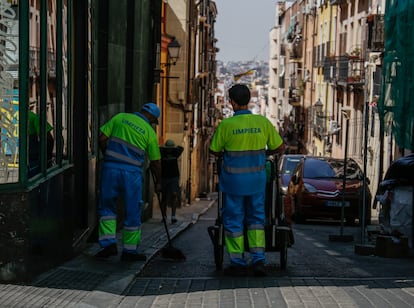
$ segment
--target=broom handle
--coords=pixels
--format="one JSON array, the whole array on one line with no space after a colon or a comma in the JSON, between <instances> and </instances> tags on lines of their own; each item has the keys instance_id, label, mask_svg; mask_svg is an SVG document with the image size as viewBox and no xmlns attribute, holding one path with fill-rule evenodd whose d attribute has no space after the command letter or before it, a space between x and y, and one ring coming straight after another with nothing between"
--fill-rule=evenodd
<instances>
[{"instance_id":1,"label":"broom handle","mask_svg":"<svg viewBox=\"0 0 414 308\"><path fill-rule=\"evenodd\" d=\"M164 210L164 209L161 204L161 200L159 192L154 191L157 197L159 204L162 215L162 219L165 229L168 241L168 244L171 245L171 241L169 232L166 220L166 214ZM151 170L152 179L153 177L154 186L156 186L155 176L153 172Z\"/></svg>"}]
</instances>

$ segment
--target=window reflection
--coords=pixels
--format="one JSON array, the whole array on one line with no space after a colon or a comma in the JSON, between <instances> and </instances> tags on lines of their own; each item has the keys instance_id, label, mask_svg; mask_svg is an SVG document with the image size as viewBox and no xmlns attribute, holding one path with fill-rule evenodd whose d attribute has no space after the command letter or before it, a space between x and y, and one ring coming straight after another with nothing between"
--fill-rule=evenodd
<instances>
[{"instance_id":1,"label":"window reflection","mask_svg":"<svg viewBox=\"0 0 414 308\"><path fill-rule=\"evenodd\" d=\"M42 100L46 102L46 106L47 158L47 168L53 166L56 162L60 163L62 159L57 159L57 154L63 159L67 158L67 134L68 132L67 121L68 97L68 53L67 30L67 1L62 1L62 21L57 20L57 0L48 0L47 13L47 46L40 46L40 34L41 24L39 6L34 6L30 8L30 35L29 39L31 60L30 65L30 111L38 115L42 113ZM47 69L46 78L47 82L45 98L42 96L41 79L40 56L42 51L47 53L46 71ZM38 167L34 169L30 167L30 172L29 176L34 176L40 171ZM61 47L62 59L57 59L57 43ZM61 78L62 93L59 92L57 78ZM29 147L29 158L35 157L36 153ZM61 31L61 40L57 41L57 31ZM61 75L57 75L57 69L61 69ZM30 139L29 144L35 142ZM57 22L61 23L59 28ZM62 66L57 68L57 64Z\"/></svg>"},{"instance_id":2,"label":"window reflection","mask_svg":"<svg viewBox=\"0 0 414 308\"><path fill-rule=\"evenodd\" d=\"M40 171L41 145L40 144L40 119L39 115L34 112L30 110L28 116L28 147L29 151L28 156L29 161L28 165L29 171L29 178L39 173ZM46 126L47 138L46 137L47 156L48 166L52 165L53 150L54 146L54 138L52 133L53 129L52 125L48 122Z\"/></svg>"},{"instance_id":3,"label":"window reflection","mask_svg":"<svg viewBox=\"0 0 414 308\"><path fill-rule=\"evenodd\" d=\"M39 0L35 0L20 3L29 7L29 43L28 102L19 102L19 31L19 1L0 0L1 9L0 14L0 173L0 183L11 183L19 181L19 137L27 136L28 149L27 158L28 176L32 177L40 172L40 161L44 160L48 168L67 159L68 117L69 100L68 93L68 53L67 28L68 11L67 0L63 0L61 5L62 15L62 20L57 21L57 0L47 0L47 7L42 8ZM28 108L27 132L19 132L19 110L24 107ZM41 47L41 9L46 10L47 26L45 44ZM41 55L46 55L46 72L41 72ZM46 128L46 141L41 140L41 126ZM57 47L61 47L61 56L57 60ZM46 84L46 92L41 86L42 79ZM61 32L61 37L57 38L57 31ZM42 152L41 144L45 144L45 148ZM61 75L57 74L61 68ZM61 92L58 87L61 84ZM40 156L44 153L44 158Z\"/></svg>"},{"instance_id":4,"label":"window reflection","mask_svg":"<svg viewBox=\"0 0 414 308\"><path fill-rule=\"evenodd\" d=\"M68 116L67 111L69 107L68 104L68 50L68 40L67 42L68 35L67 31L68 23L68 11L67 0L63 0L62 13L62 61L61 59L62 67L62 121L62 131L61 131L63 147L63 158L67 160L67 156L68 151L67 147L68 129Z\"/></svg>"}]
</instances>

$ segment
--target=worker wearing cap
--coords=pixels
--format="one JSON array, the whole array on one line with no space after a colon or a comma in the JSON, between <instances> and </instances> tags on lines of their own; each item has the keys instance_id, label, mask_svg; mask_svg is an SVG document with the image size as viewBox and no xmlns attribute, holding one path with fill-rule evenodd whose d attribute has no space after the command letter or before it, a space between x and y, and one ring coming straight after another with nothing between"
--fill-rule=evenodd
<instances>
[{"instance_id":1,"label":"worker wearing cap","mask_svg":"<svg viewBox=\"0 0 414 308\"><path fill-rule=\"evenodd\" d=\"M123 245L121 261L146 261L146 256L138 251L141 240L141 226L143 170L147 156L150 161L150 165L156 180L156 190L161 191L161 156L157 136L151 124L157 124L160 111L155 103L145 103L140 112L130 113L118 113L100 128L101 134L98 141L100 148L104 155L98 210L99 220L99 243L102 249L94 256L98 258L107 258L117 254L116 225L116 205L118 197L122 197L125 204L125 216L122 234L122 241Z\"/></svg>"},{"instance_id":2,"label":"worker wearing cap","mask_svg":"<svg viewBox=\"0 0 414 308\"><path fill-rule=\"evenodd\" d=\"M162 176L162 198L161 205L162 213L165 219L167 218L167 207L171 207L171 223L177 223L176 212L176 208L181 206L181 193L179 185L179 178L180 174L179 170L178 159L181 155L184 149L182 146L176 145L174 141L170 139L168 139L163 146L160 147L161 154Z\"/></svg>"},{"instance_id":3,"label":"worker wearing cap","mask_svg":"<svg viewBox=\"0 0 414 308\"><path fill-rule=\"evenodd\" d=\"M245 259L244 234L244 227L246 223L251 265L254 275L259 276L265 276L265 222L266 156L283 150L283 140L269 120L265 116L252 114L247 107L250 100L250 91L246 85L237 84L229 89L229 98L234 111L234 115L221 121L212 139L210 146L210 152L217 156L223 156L223 160L219 178L219 188L223 195L223 203L222 214L226 248L230 256L230 266L224 269L224 274L235 276L245 275L247 271L247 263Z\"/></svg>"}]
</instances>

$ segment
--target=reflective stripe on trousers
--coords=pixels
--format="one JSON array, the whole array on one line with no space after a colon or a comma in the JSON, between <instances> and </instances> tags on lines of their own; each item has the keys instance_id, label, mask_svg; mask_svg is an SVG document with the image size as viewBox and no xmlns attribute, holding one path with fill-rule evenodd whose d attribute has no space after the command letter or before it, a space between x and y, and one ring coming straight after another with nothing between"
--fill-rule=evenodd
<instances>
[{"instance_id":1,"label":"reflective stripe on trousers","mask_svg":"<svg viewBox=\"0 0 414 308\"><path fill-rule=\"evenodd\" d=\"M99 243L103 244L100 246L104 247L108 246L108 245L116 243L116 216L111 215L109 216L104 216L100 217L99 222L98 233L99 239L98 237Z\"/></svg>"}]
</instances>

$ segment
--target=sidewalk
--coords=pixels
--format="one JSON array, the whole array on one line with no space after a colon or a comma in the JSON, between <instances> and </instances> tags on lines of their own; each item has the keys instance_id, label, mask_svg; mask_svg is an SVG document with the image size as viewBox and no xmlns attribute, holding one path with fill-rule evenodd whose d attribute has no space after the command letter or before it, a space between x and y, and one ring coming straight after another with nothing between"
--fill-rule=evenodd
<instances>
[{"instance_id":1,"label":"sidewalk","mask_svg":"<svg viewBox=\"0 0 414 308\"><path fill-rule=\"evenodd\" d=\"M103 261L96 260L93 256L96 252L100 250L98 243L91 243L89 247L80 255L56 268L49 271L39 276L32 285L39 287L55 288L64 289L74 289L88 291L93 298L93 292L89 291L99 291L99 298L95 299L90 298L96 305L96 300L102 300L102 292L107 292L113 294L122 294L125 289L140 271L145 267L146 263L166 245L168 241L160 210L157 204L153 210L153 217L142 224L142 243L140 247L140 252L144 253L147 257L147 261L137 262L120 262L120 252L117 256L111 257ZM191 205L182 207L177 210L177 216L178 222L174 224L170 224L170 211L167 212L168 218L167 223L171 239L172 239L192 224L196 223L200 216L210 208L216 200L216 195L212 194L207 198L196 199ZM121 246L119 246L117 251L121 251ZM122 243L119 239L117 243ZM118 236L120 240L120 234Z\"/></svg>"}]
</instances>

